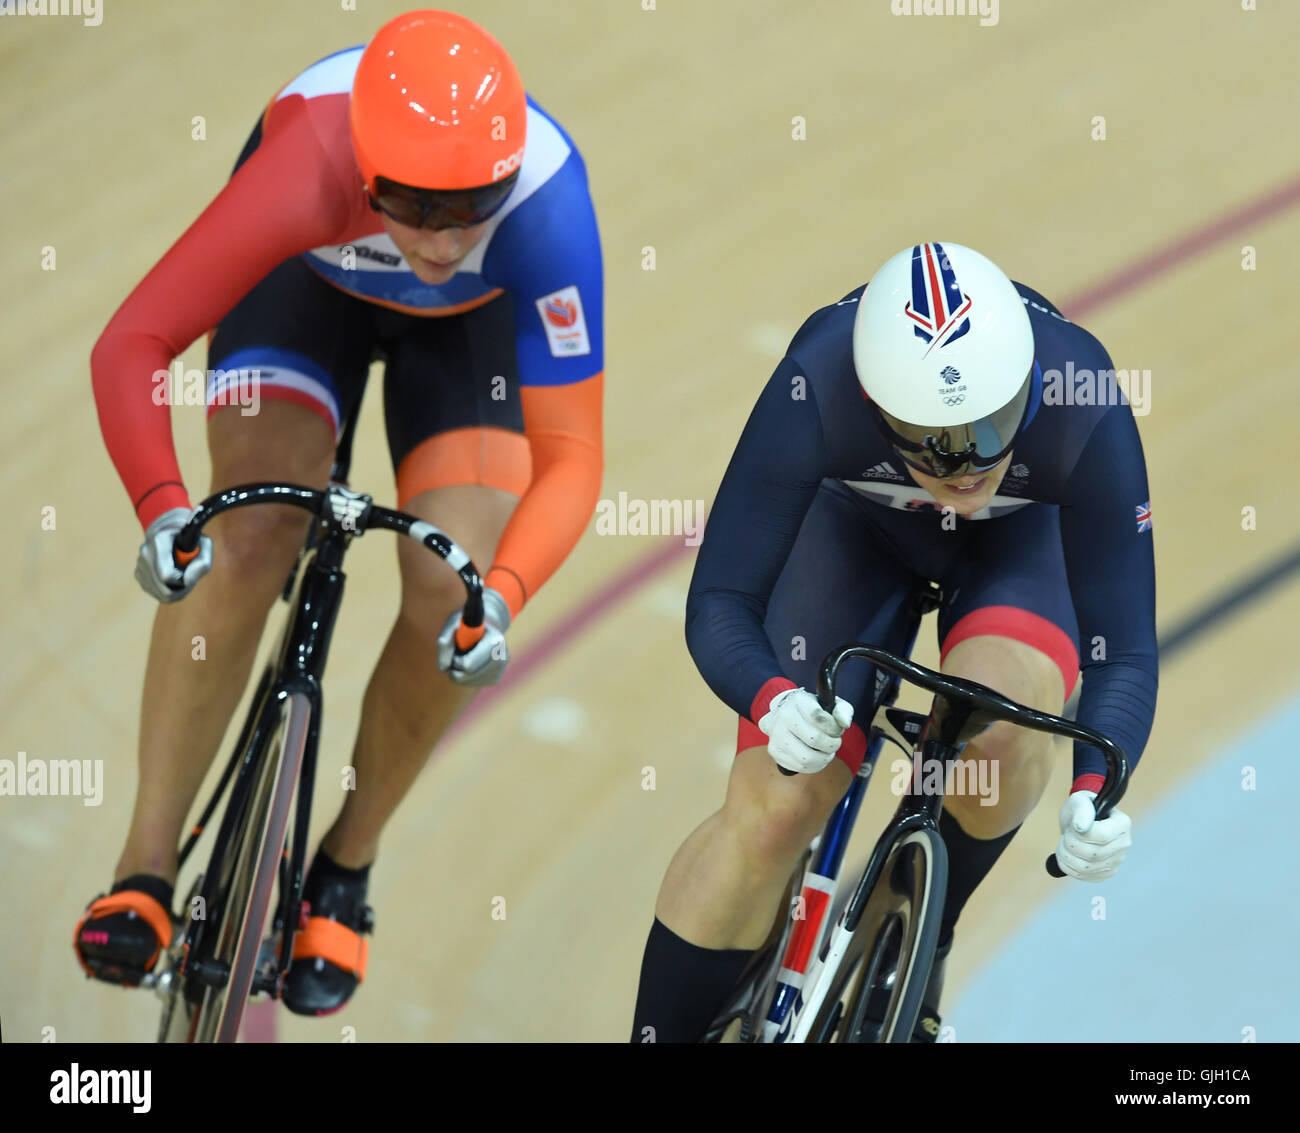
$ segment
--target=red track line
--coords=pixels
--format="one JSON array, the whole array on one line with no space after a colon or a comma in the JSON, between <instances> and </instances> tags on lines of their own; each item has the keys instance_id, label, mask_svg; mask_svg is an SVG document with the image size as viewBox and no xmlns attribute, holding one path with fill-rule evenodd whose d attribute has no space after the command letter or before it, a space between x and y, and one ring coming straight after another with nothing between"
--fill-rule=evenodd
<instances>
[{"instance_id":1,"label":"red track line","mask_svg":"<svg viewBox=\"0 0 1300 1133\"><path fill-rule=\"evenodd\" d=\"M1221 240L1300 204L1300 176L1278 188L1238 209L1209 222L1117 272L1062 305L1062 311L1072 318L1079 318L1110 303L1122 295L1156 279ZM501 683L475 699L444 737L444 743L457 735L500 697L519 684L624 599L677 562L681 553L693 549L676 542L661 545L642 559L633 561L527 653L512 661Z\"/></svg>"},{"instance_id":2,"label":"red track line","mask_svg":"<svg viewBox=\"0 0 1300 1133\"><path fill-rule=\"evenodd\" d=\"M498 686L481 691L444 736L442 743L450 741L501 696L526 679L606 613L679 560L684 552L695 549L687 546L681 537L658 541L654 549L613 576L580 608L524 655L512 660ZM276 1002L268 1000L251 1005L246 1009L242 1026L242 1039L250 1043L273 1043L278 1041Z\"/></svg>"},{"instance_id":3,"label":"red track line","mask_svg":"<svg viewBox=\"0 0 1300 1133\"><path fill-rule=\"evenodd\" d=\"M278 1041L277 1028L276 1003L272 1000L266 1000L251 1005L246 1008L241 1026L241 1039L247 1043L273 1043Z\"/></svg>"},{"instance_id":4,"label":"red track line","mask_svg":"<svg viewBox=\"0 0 1300 1133\"><path fill-rule=\"evenodd\" d=\"M622 569L529 651L512 660L500 684L479 694L442 738L444 744L452 740L504 695L519 685L589 628L611 612L615 607L678 562L683 553L695 550L678 539L658 542L654 550ZM1123 268L1061 305L1061 310L1072 319L1080 318L1169 272L1221 240L1300 205L1300 176L1263 196L1206 224ZM244 1032L247 1041L276 1041L275 1004L270 1002L251 1006L245 1013Z\"/></svg>"},{"instance_id":5,"label":"red track line","mask_svg":"<svg viewBox=\"0 0 1300 1133\"><path fill-rule=\"evenodd\" d=\"M680 560L684 553L695 551L679 537L658 540L651 552L635 560L616 574L553 630L548 633L526 653L510 662L500 684L480 692L445 735L443 742L451 740L501 697L523 681L613 608Z\"/></svg>"},{"instance_id":6,"label":"red track line","mask_svg":"<svg viewBox=\"0 0 1300 1133\"><path fill-rule=\"evenodd\" d=\"M1132 264L1061 305L1062 312L1072 319L1077 319L1168 272L1223 239L1284 212L1300 203L1300 176L1238 209L1209 222Z\"/></svg>"}]
</instances>

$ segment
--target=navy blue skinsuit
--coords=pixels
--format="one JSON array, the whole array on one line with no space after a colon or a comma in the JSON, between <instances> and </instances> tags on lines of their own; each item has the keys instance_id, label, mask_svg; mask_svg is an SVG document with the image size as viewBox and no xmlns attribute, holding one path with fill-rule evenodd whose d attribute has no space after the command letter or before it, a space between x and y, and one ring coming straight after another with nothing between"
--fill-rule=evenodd
<instances>
[{"instance_id":1,"label":"navy blue skinsuit","mask_svg":"<svg viewBox=\"0 0 1300 1133\"><path fill-rule=\"evenodd\" d=\"M852 329L862 288L811 315L799 331L755 404L718 492L697 559L687 605L686 630L689 649L706 682L741 718L742 747L764 739L754 726L776 693L792 684L813 689L817 664L829 649L852 638L896 649L904 647L905 604L917 579L934 579L944 587L938 637L944 654L959 640L988 632L1016 638L1043 650L1061 667L1067 697L1083 669L1078 721L1114 739L1136 765L1151 730L1157 691L1154 570L1149 492L1142 449L1131 407L1121 396L1103 404L1081 403L1076 383L1113 367L1101 343L1029 288L1016 283L1030 316L1041 380L1036 380L1034 414L1014 448L1009 471L988 508L969 519L944 516L874 427L852 363ZM846 667L844 695L863 724L873 673L857 661ZM1105 762L1095 747L1075 745L1075 776L1104 774Z\"/></svg>"}]
</instances>

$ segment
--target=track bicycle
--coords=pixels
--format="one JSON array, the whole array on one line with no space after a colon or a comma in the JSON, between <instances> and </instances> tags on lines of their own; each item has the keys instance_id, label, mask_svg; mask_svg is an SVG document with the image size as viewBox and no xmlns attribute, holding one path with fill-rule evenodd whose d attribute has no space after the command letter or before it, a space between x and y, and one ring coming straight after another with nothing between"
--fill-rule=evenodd
<instances>
[{"instance_id":1,"label":"track bicycle","mask_svg":"<svg viewBox=\"0 0 1300 1133\"><path fill-rule=\"evenodd\" d=\"M867 644L848 644L829 652L819 668L817 695L823 710L834 710L836 679L845 660L863 659L892 675L870 726L867 752L858 774L793 873L773 929L700 1041L897 1043L934 1039L915 1033L937 948L947 883L947 851L938 828L945 784L965 744L998 720L1095 745L1105 756L1108 774L1095 802L1097 819L1104 819L1123 796L1130 771L1125 753L1108 738L1073 721L1023 706L976 682L937 673L900 656ZM886 739L903 749L914 762L909 788L850 891L838 884L844 856L876 760ZM892 706L901 679L935 694L929 717ZM924 614L938 607L943 595L935 583L920 586L913 598L909 654ZM944 767L943 778L916 775L918 760L921 768ZM1052 853L1046 865L1051 876L1064 877Z\"/></svg>"},{"instance_id":2,"label":"track bicycle","mask_svg":"<svg viewBox=\"0 0 1300 1133\"><path fill-rule=\"evenodd\" d=\"M259 483L230 488L201 502L176 540L177 559L194 551L203 527L216 516L234 508L269 504L297 506L315 517L281 596L288 614L279 645L263 671L232 754L211 797L180 850L178 870L183 867L223 797L228 798L206 867L194 880L179 914L172 909L172 942L140 985L154 989L164 1001L159 1042L235 1042L248 999L263 995L279 999L293 956L295 934L305 927L311 911L303 900L308 829L323 709L322 678L344 587L343 558L353 538L373 529L386 529L416 540L458 572L467 592L457 644L466 649L483 631L482 581L468 555L445 532L411 515L375 505L371 497L345 487L355 415L347 423L328 487L322 491L286 483Z\"/></svg>"}]
</instances>

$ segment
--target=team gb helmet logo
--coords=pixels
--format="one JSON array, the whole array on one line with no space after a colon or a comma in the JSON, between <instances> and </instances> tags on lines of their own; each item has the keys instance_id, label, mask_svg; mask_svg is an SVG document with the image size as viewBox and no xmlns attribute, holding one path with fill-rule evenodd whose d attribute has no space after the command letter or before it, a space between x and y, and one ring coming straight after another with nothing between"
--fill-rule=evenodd
<instances>
[{"instance_id":1,"label":"team gb helmet logo","mask_svg":"<svg viewBox=\"0 0 1300 1133\"><path fill-rule=\"evenodd\" d=\"M971 297L963 293L951 264L941 244L925 244L914 250L912 261L912 296L905 308L905 314L913 323L914 334L928 344L923 356L964 336L971 328L969 315L973 305ZM941 374L949 385L960 379L960 374L948 367Z\"/></svg>"}]
</instances>

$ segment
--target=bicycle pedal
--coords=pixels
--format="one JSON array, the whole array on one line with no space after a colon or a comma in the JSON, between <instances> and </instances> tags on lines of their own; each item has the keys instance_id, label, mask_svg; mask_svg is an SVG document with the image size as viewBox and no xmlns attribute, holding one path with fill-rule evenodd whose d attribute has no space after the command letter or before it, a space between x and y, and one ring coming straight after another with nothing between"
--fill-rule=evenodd
<instances>
[{"instance_id":1,"label":"bicycle pedal","mask_svg":"<svg viewBox=\"0 0 1300 1133\"><path fill-rule=\"evenodd\" d=\"M173 966L168 966L164 970L147 975L140 985L153 991L165 1002L169 1002L175 993L179 982L178 970Z\"/></svg>"},{"instance_id":2,"label":"bicycle pedal","mask_svg":"<svg viewBox=\"0 0 1300 1133\"><path fill-rule=\"evenodd\" d=\"M259 1001L269 998L279 998L279 984L283 977L277 975L280 934L276 933L263 939L260 945L249 992L250 1001Z\"/></svg>"},{"instance_id":3,"label":"bicycle pedal","mask_svg":"<svg viewBox=\"0 0 1300 1133\"><path fill-rule=\"evenodd\" d=\"M100 958L85 958L85 963L92 971L86 973L87 980L93 978L101 982L129 988L146 987L151 985L145 981L151 980L151 974L140 967Z\"/></svg>"}]
</instances>

